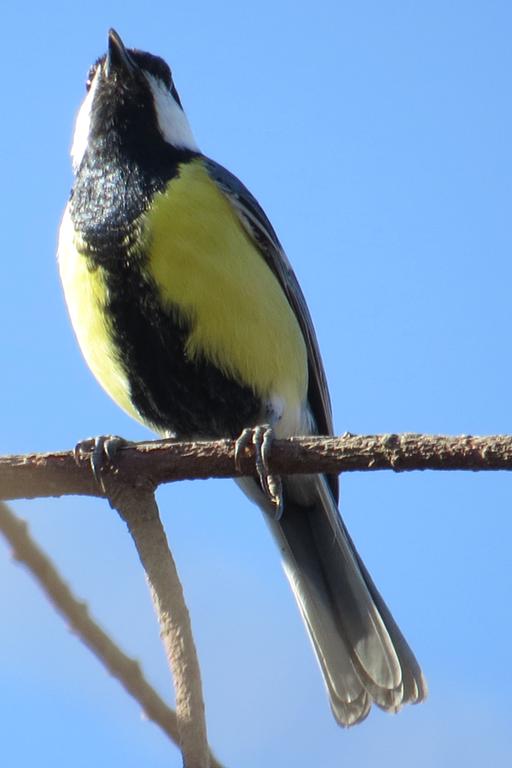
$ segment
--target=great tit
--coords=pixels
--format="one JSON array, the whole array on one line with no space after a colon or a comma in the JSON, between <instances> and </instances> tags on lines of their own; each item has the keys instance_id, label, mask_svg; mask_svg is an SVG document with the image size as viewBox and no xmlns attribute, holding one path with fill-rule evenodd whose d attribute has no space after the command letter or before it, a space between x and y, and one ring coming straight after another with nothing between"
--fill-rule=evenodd
<instances>
[{"instance_id":1,"label":"great tit","mask_svg":"<svg viewBox=\"0 0 512 768\"><path fill-rule=\"evenodd\" d=\"M60 228L59 247L60 273L74 330L86 361L105 390L129 414L160 435L186 439L237 437L246 429L269 424L277 437L312 434L333 435L330 399L315 332L302 291L271 224L257 201L233 174L201 153L194 138L168 66L159 56L126 48L116 31L109 30L107 51L89 70L86 95L79 111L71 150L75 180ZM258 478L243 478L238 484L260 506L281 553L285 570L316 653L337 722L347 727L365 718L373 702L385 710L396 711L406 702L420 702L427 693L421 669L357 552L338 511L337 477L296 475L282 478L283 513L278 518Z\"/></svg>"}]
</instances>

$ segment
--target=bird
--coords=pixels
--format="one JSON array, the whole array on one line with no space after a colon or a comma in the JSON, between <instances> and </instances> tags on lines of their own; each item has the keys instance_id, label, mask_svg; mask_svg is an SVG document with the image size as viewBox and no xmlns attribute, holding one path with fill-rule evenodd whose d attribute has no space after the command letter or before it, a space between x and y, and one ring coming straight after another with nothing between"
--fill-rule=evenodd
<instances>
[{"instance_id":1,"label":"bird","mask_svg":"<svg viewBox=\"0 0 512 768\"><path fill-rule=\"evenodd\" d=\"M330 395L316 335L303 293L273 227L258 202L238 178L199 150L167 63L158 56L125 45L116 30L109 29L107 50L88 71L85 96L77 115L71 150L74 180L59 232L58 263L69 315L83 356L102 387L124 411L159 435L185 439L233 438L244 442L251 431L265 465L266 436L333 435ZM259 506L280 551L284 567L318 661L336 722L345 728L364 720L373 704L395 713L405 704L423 701L428 690L422 671L358 553L338 510L338 477L320 474L283 476L278 490L263 470L258 476L237 478L242 490Z\"/></svg>"}]
</instances>

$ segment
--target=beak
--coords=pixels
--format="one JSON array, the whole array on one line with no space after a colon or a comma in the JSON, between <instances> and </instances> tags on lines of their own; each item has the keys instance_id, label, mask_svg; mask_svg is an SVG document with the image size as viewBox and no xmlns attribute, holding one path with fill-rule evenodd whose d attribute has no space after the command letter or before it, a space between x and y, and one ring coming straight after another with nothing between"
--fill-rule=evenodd
<instances>
[{"instance_id":1,"label":"beak","mask_svg":"<svg viewBox=\"0 0 512 768\"><path fill-rule=\"evenodd\" d=\"M116 71L121 73L130 74L134 72L136 65L125 47L120 37L116 31L111 28L108 34L108 49L105 64L105 72L108 78Z\"/></svg>"}]
</instances>

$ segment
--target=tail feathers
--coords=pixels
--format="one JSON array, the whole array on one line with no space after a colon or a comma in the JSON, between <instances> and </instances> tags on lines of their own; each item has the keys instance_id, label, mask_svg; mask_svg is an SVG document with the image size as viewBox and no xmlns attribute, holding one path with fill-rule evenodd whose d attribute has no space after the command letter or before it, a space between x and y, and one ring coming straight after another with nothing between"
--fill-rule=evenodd
<instances>
[{"instance_id":1,"label":"tail feathers","mask_svg":"<svg viewBox=\"0 0 512 768\"><path fill-rule=\"evenodd\" d=\"M347 533L348 538L355 554L360 569L369 591L378 610L387 628L401 664L403 689L402 704L409 703L418 703L425 699L428 694L428 687L420 667L414 655L394 619L390 611L377 589L370 575Z\"/></svg>"},{"instance_id":2,"label":"tail feathers","mask_svg":"<svg viewBox=\"0 0 512 768\"><path fill-rule=\"evenodd\" d=\"M362 562L342 521L330 489L322 476L295 477L284 478L285 496L284 513L279 523L265 516L282 553L284 568L293 590L322 670L335 718L343 726L353 725L366 717L373 702L386 711L398 711L403 704L419 702L427 695L426 683L416 660ZM264 508L265 503L254 487L249 490L245 480L242 484L245 491Z\"/></svg>"},{"instance_id":3,"label":"tail feathers","mask_svg":"<svg viewBox=\"0 0 512 768\"><path fill-rule=\"evenodd\" d=\"M303 618L309 633L324 679L329 694L332 710L337 721L344 725L352 725L364 719L370 711L371 699L356 670L344 643L340 642L339 630L334 613L331 608L326 609L324 596L319 586L322 575L318 573L310 561L307 570L299 570L297 564L285 542L280 541L284 568L299 606ZM306 580L309 585L308 589L304 588ZM271 522L272 529L276 525Z\"/></svg>"}]
</instances>

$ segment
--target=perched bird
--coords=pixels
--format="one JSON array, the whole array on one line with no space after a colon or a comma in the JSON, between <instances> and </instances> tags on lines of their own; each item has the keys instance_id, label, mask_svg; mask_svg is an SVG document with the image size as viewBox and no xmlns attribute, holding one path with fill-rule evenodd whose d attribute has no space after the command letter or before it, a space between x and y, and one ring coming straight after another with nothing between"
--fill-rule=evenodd
<instances>
[{"instance_id":1,"label":"perched bird","mask_svg":"<svg viewBox=\"0 0 512 768\"><path fill-rule=\"evenodd\" d=\"M167 64L158 56L125 47L117 32L109 30L107 52L89 70L86 95L77 117L72 150L75 181L60 229L59 266L71 320L85 359L104 389L129 414L159 434L187 438L237 438L246 429L269 424L277 437L333 433L330 399L314 328L300 287L269 220L253 196L235 176L199 151ZM278 511L266 484L256 477L239 480L240 487L261 507L283 557L284 567L311 639L338 723L347 727L366 717L373 701L384 710L397 711L404 703L421 701L426 695L425 681L416 660L369 575L339 515L337 477L296 475L282 478L282 509Z\"/></svg>"}]
</instances>

